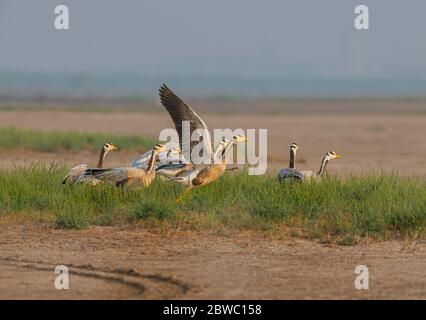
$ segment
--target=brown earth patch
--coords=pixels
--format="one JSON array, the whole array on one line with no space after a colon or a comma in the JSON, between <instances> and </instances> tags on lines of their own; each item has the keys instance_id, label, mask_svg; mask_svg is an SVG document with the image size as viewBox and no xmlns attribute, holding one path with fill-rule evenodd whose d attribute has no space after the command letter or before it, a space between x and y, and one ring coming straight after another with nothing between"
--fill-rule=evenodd
<instances>
[{"instance_id":1,"label":"brown earth patch","mask_svg":"<svg viewBox=\"0 0 426 320\"><path fill-rule=\"evenodd\" d=\"M193 299L339 299L426 299L426 244L422 242L367 242L350 247L319 243L286 237L281 239L254 232L235 232L222 237L206 231L182 231L130 228L94 227L84 230L60 230L48 228L36 222L9 222L0 224L0 298L90 299L150 299L154 298ZM370 290L356 290L354 286L354 269L358 264L367 265L370 275ZM70 270L70 290L58 290L54 289L55 265L67 265Z\"/></svg>"},{"instance_id":2,"label":"brown earth patch","mask_svg":"<svg viewBox=\"0 0 426 320\"><path fill-rule=\"evenodd\" d=\"M364 174L372 172L397 172L403 175L426 177L426 171L426 115L393 114L385 112L381 114L339 114L335 115L307 114L290 115L284 114L266 114L261 116L257 114L219 114L207 113L202 115L211 128L268 128L268 146L269 168L274 169L286 166L288 162L288 149L291 142L296 142L301 146L299 168L317 170L324 153L331 149L343 155L345 159L331 163L329 170L340 175L357 174ZM103 112L47 111L2 111L0 119L0 126L11 126L44 130L76 130L88 132L100 132L157 136L163 128L173 127L167 112ZM84 152L73 155L68 153L42 155L25 151L11 152L4 151L0 165L10 167L13 160L26 162L37 159L70 161L70 165L83 162L96 163L97 153L88 154ZM119 165L128 164L138 153L125 151L109 156L110 165Z\"/></svg>"}]
</instances>

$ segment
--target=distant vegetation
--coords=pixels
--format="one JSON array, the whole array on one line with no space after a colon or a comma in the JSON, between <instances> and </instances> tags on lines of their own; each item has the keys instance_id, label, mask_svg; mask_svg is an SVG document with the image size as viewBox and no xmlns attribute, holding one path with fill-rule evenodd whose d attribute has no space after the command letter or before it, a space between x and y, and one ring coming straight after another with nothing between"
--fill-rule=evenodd
<instances>
[{"instance_id":1,"label":"distant vegetation","mask_svg":"<svg viewBox=\"0 0 426 320\"><path fill-rule=\"evenodd\" d=\"M109 184L96 187L63 185L59 183L66 170L63 166L47 167L40 165L11 171L0 171L0 215L32 214L61 228L84 228L91 225L121 225L131 223L140 223L147 227L152 225L194 229L205 228L220 232L228 229L249 230L262 230L270 233L317 239L332 239L341 244L353 244L361 237L367 236L379 239L404 238L424 238L426 234L426 181L391 175L385 176L353 177L343 180L331 178L315 183L280 185L272 176L248 176L246 172L227 174L215 183L191 192L177 205L174 198L182 192L182 187L157 179L148 189L134 191L117 189Z\"/></svg>"},{"instance_id":2,"label":"distant vegetation","mask_svg":"<svg viewBox=\"0 0 426 320\"><path fill-rule=\"evenodd\" d=\"M20 148L30 150L45 152L52 152L66 150L75 151L83 149L89 149L96 150L100 149L105 142L111 142L121 148L130 149L146 149L151 147L156 143L153 139L142 136L133 136L117 135L98 133L89 133L58 131L54 131L46 132L26 129L10 128L0 128L0 149L16 149Z\"/></svg>"}]
</instances>

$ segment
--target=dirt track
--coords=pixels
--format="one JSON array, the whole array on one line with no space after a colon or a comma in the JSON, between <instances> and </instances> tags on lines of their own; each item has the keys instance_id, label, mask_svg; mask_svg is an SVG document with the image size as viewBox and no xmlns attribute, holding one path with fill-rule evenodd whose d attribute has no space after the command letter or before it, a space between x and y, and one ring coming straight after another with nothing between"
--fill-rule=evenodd
<instances>
[{"instance_id":1,"label":"dirt track","mask_svg":"<svg viewBox=\"0 0 426 320\"><path fill-rule=\"evenodd\" d=\"M339 298L356 299L426 299L426 242L399 242L367 243L350 247L330 245L295 239L275 239L254 233L235 233L220 237L207 232L169 232L154 230L106 228L97 227L81 231L69 231L50 229L34 223L9 223L0 223L0 299L45 298L86 299L90 298L109 299L150 299L157 298L190 299L194 298L211 299L335 299ZM54 267L60 264L70 267L70 290L56 290L54 286ZM370 273L370 290L354 290L355 266L360 264L367 265Z\"/></svg>"}]
</instances>

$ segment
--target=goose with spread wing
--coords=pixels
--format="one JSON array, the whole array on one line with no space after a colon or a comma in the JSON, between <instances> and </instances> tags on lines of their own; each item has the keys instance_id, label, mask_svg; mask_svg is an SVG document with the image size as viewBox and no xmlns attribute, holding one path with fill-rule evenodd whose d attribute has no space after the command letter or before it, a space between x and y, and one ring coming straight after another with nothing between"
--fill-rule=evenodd
<instances>
[{"instance_id":1,"label":"goose with spread wing","mask_svg":"<svg viewBox=\"0 0 426 320\"><path fill-rule=\"evenodd\" d=\"M171 180L183 184L188 187L184 194L193 188L206 185L218 179L223 174L226 169L226 162L224 158L220 159L215 158L215 154L212 148L211 137L206 124L196 112L185 102L180 98L164 84L159 91L161 103L168 111L173 121L179 137L180 147L183 152L186 159L190 159L190 165L184 167L182 171ZM192 151L194 147L198 147L199 141L193 141L195 137L202 137L203 148L203 152L207 152L202 157L209 160L209 164L197 164L192 161ZM176 200L179 202L183 195ZM228 149L233 145L234 139Z\"/></svg>"}]
</instances>

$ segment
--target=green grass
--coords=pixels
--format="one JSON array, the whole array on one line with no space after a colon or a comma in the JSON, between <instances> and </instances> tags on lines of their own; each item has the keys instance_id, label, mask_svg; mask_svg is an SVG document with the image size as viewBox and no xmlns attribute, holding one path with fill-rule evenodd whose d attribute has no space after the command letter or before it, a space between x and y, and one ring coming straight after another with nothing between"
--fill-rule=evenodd
<instances>
[{"instance_id":1,"label":"green grass","mask_svg":"<svg viewBox=\"0 0 426 320\"><path fill-rule=\"evenodd\" d=\"M0 149L5 149L9 150L18 148L44 152L52 152L65 150L74 151L85 149L98 150L106 142L111 142L121 148L130 149L146 149L151 147L155 142L153 139L141 136L134 136L116 135L97 133L90 133L55 131L44 132L40 131L25 129L21 129L11 127L7 128L0 128Z\"/></svg>"},{"instance_id":2,"label":"green grass","mask_svg":"<svg viewBox=\"0 0 426 320\"><path fill-rule=\"evenodd\" d=\"M417 179L399 177L395 175L353 177L343 180L331 177L320 182L300 184L294 183L281 185L271 176L248 176L246 172L225 175L215 183L193 191L179 204L174 203L176 197L183 188L157 179L148 189L134 191L117 189L111 185L91 186L77 186L63 185L59 182L67 170L60 166L47 167L39 165L28 169L17 169L13 171L0 171L0 215L11 215L37 213L39 217L51 217L58 228L84 228L91 225L119 225L138 222L146 224L193 228L253 230L265 230L272 233L287 230L289 235L320 239L329 237L337 239L343 244L351 244L361 237L367 236L379 239L402 238L424 238L426 234L426 183Z\"/></svg>"}]
</instances>

